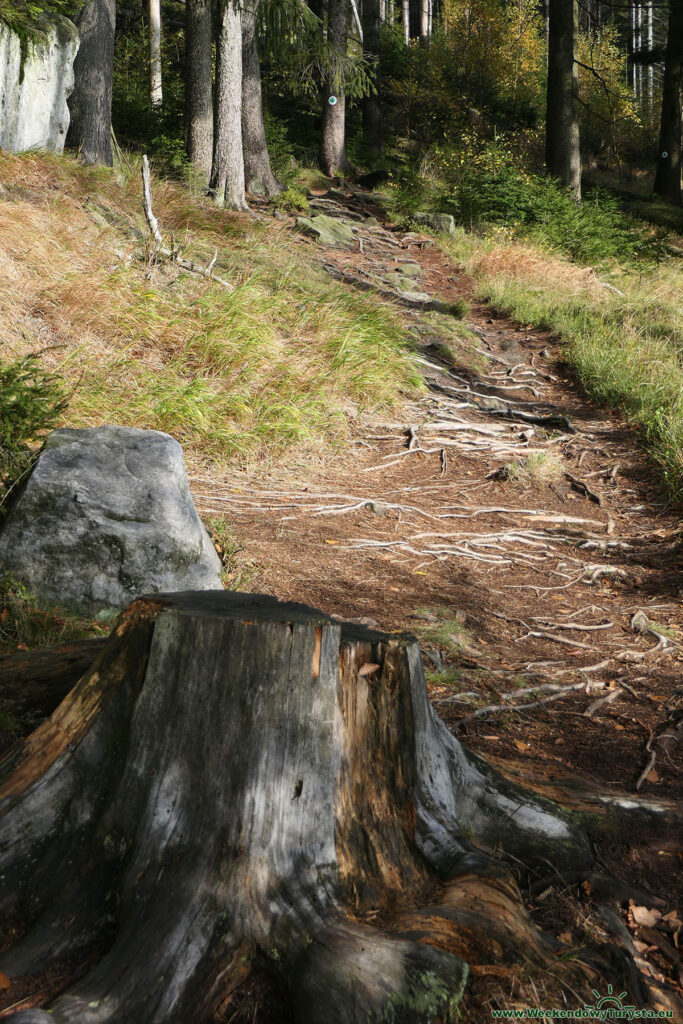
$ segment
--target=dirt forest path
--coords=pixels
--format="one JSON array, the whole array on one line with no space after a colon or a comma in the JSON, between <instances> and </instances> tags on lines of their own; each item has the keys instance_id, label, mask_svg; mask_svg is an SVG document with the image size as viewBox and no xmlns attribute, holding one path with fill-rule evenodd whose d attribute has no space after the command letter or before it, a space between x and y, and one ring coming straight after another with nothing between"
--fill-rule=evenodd
<instances>
[{"instance_id":1,"label":"dirt forest path","mask_svg":"<svg viewBox=\"0 0 683 1024\"><path fill-rule=\"evenodd\" d=\"M588 404L563 368L559 347L547 334L511 323L474 300L465 319L483 356L479 372L464 371L450 361L426 307L472 297L472 286L424 236L386 231L375 221L365 222L368 206L359 194L315 200L319 211L353 220L356 227L354 249L326 249L303 237L300 244L352 287L382 278L391 289L407 264L419 264L418 292L430 298L394 300L421 338L420 364L429 387L425 395L386 417L358 416L346 449L323 464L284 466L259 479L234 477L220 485L197 476L192 482L197 504L203 513L224 515L245 548L239 556L256 566L247 588L310 604L345 618L369 618L386 630L410 629L422 638L431 700L449 727L468 745L513 778L522 775L551 796L554 785L569 776L582 780L576 806L586 806L614 789L645 799L677 801L680 797L683 642L683 551L680 519L668 506L657 474L639 447L636 433L616 415ZM672 911L681 875L680 843L659 823L651 836L632 837L632 844L601 850L622 877L652 892ZM559 886L543 924L572 929L574 913ZM658 950L651 969L665 970L666 959Z\"/></svg>"}]
</instances>

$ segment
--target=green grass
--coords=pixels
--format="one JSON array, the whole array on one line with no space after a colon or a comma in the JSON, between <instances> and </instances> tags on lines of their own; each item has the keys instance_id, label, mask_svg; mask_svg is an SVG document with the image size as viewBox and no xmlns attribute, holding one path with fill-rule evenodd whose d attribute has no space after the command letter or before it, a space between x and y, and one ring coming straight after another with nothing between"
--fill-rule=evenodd
<instances>
[{"instance_id":1,"label":"green grass","mask_svg":"<svg viewBox=\"0 0 683 1024\"><path fill-rule=\"evenodd\" d=\"M435 686L448 687L454 689L460 689L463 684L462 676L460 670L454 666L448 666L440 669L427 669L425 674L427 682L431 686Z\"/></svg>"},{"instance_id":2,"label":"green grass","mask_svg":"<svg viewBox=\"0 0 683 1024\"><path fill-rule=\"evenodd\" d=\"M469 644L471 640L471 634L457 617L453 610L444 606L420 607L415 610L414 615L420 621L412 629L420 639L431 643L446 651L449 655L456 656L463 646Z\"/></svg>"},{"instance_id":3,"label":"green grass","mask_svg":"<svg viewBox=\"0 0 683 1024\"><path fill-rule=\"evenodd\" d=\"M683 269L676 257L636 269L612 264L611 272L603 271L599 277L619 288L622 296L600 285L595 274L539 248L461 233L455 239L441 242L446 251L476 279L479 296L492 304L496 309L522 323L548 330L562 339L567 360L588 394L602 407L619 409L631 423L639 425L649 452L660 463L673 502L683 501Z\"/></svg>"}]
</instances>

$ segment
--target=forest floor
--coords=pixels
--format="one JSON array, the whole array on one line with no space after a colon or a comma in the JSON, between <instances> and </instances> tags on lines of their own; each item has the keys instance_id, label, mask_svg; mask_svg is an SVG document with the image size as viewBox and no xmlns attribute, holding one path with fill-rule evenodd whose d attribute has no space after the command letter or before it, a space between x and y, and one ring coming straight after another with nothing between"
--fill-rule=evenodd
<instances>
[{"instance_id":1,"label":"forest floor","mask_svg":"<svg viewBox=\"0 0 683 1024\"><path fill-rule=\"evenodd\" d=\"M609 920L611 898L578 876L564 879L552 865L535 879L520 875L533 919L575 949L596 942L622 945L634 953L642 970L681 993L679 950L683 868L679 837L683 679L683 519L668 503L660 468L648 459L635 428L589 401L575 383L557 337L502 317L476 299L477 287L428 236L388 225L374 196L355 190L314 190L311 215L325 213L354 228L351 248L328 248L292 230L295 219L260 211L261 223L187 203L181 191L157 182L154 199L167 229L200 234L192 257L207 260L221 244L221 273L239 282L238 302L203 280L138 258L143 242L137 176L122 188L62 161L5 157L4 264L8 353L42 350L74 383L68 423L79 427L106 419L169 431L183 440L196 505L224 553L229 586L317 606L329 614L417 635L422 644L428 690L438 713L464 744L509 777L580 810L598 810L614 797L653 803L651 826L636 833L601 832L595 836L598 865L627 882L620 921ZM475 975L464 999L463 1020L489 1022L491 1008L549 1005L539 973L492 966L490 975ZM254 452L280 438L281 424L259 435L265 411L295 405L297 432L283 456L256 460ZM250 415L229 426L230 457L217 469L208 442L226 444L215 432L244 386ZM340 304L333 278L351 291L373 288L392 316L372 300ZM197 377L212 381L196 411L186 396ZM417 345L393 345L395 314ZM219 368L209 358L216 339L231 346ZM358 407L375 381L376 411ZM426 384L414 387L413 354ZM376 337L379 367L366 366ZM330 411L349 428L331 429ZM56 643L41 625L40 644ZM249 283L256 266L263 282ZM571 268L592 281L593 271ZM344 362L346 342L356 353Z\"/></svg>"},{"instance_id":2,"label":"forest floor","mask_svg":"<svg viewBox=\"0 0 683 1024\"><path fill-rule=\"evenodd\" d=\"M345 450L324 459L295 458L254 474L191 478L197 508L240 538L228 561L234 585L313 605L339 617L365 619L385 630L410 630L422 639L429 693L439 715L464 743L509 776L552 796L573 779L574 807L589 808L615 792L679 807L682 760L680 742L683 695L683 551L680 516L668 506L660 475L639 444L638 435L615 414L591 405L572 380L555 337L501 318L473 299L473 286L426 236L364 226L356 214L370 203L357 195L326 202L325 212L345 218L356 213L354 249L327 249L303 237L298 244L352 286L379 279L395 283L406 263L419 265L418 291L463 311L463 298L470 303L464 323L420 307L419 300L391 300L403 310L407 329L418 330L427 391L390 416L357 415ZM681 850L675 834L657 814L650 832L600 840L596 851L603 863L643 895L623 913L642 967L681 989L677 937L680 928ZM558 876L541 891L529 889L529 905L540 924L576 945L602 935L598 896L579 880ZM479 980L468 997L468 1019L488 1019L488 1006L535 1003L519 978Z\"/></svg>"}]
</instances>

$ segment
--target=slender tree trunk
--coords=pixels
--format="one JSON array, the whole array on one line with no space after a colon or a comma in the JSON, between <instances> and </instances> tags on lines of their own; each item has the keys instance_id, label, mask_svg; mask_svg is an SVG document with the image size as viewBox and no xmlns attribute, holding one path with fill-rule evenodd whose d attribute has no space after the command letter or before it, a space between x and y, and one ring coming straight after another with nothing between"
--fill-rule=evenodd
<instances>
[{"instance_id":1,"label":"slender tree trunk","mask_svg":"<svg viewBox=\"0 0 683 1024\"><path fill-rule=\"evenodd\" d=\"M652 56L652 52L654 43L654 17L653 0L648 0L646 9L647 25L647 46L648 60L646 72L647 72L647 102L649 118L652 118L654 111L654 68Z\"/></svg>"},{"instance_id":2,"label":"slender tree trunk","mask_svg":"<svg viewBox=\"0 0 683 1024\"><path fill-rule=\"evenodd\" d=\"M161 107L163 102L161 40L162 36L161 11L161 0L149 0L148 6L149 22L149 69L150 103L153 110Z\"/></svg>"},{"instance_id":3,"label":"slender tree trunk","mask_svg":"<svg viewBox=\"0 0 683 1024\"><path fill-rule=\"evenodd\" d=\"M575 58L576 43L578 32L578 0L549 0L549 49L547 93L546 140L546 165L548 173L558 178L570 190L577 201L581 199L581 162L578 111L578 71Z\"/></svg>"},{"instance_id":4,"label":"slender tree trunk","mask_svg":"<svg viewBox=\"0 0 683 1024\"><path fill-rule=\"evenodd\" d=\"M381 10L379 0L363 0L362 14L363 26L363 39L364 57L374 66L374 86L376 91L365 97L363 101L363 139L368 149L373 156L380 157L383 153L383 123L381 97L381 72L379 59Z\"/></svg>"},{"instance_id":5,"label":"slender tree trunk","mask_svg":"<svg viewBox=\"0 0 683 1024\"><path fill-rule=\"evenodd\" d=\"M654 188L656 193L677 205L681 205L681 176L683 168L682 151L682 131L683 49L683 0L671 0L670 6L662 98L661 127L660 132L658 161Z\"/></svg>"},{"instance_id":6,"label":"slender tree trunk","mask_svg":"<svg viewBox=\"0 0 683 1024\"><path fill-rule=\"evenodd\" d=\"M417 642L335 622L313 609L258 595L201 592L140 598L124 613L94 665L50 718L0 768L0 908L4 938L0 968L23 995L52 986L50 1011L34 1008L16 1015L21 1024L203 1024L219 1021L287 1020L294 1024L433 1024L456 1019L470 964L539 966L561 979L573 1001L590 1002L592 988L608 981L642 998L632 960L603 947L575 951L540 931L527 915L515 883L501 863L472 843L505 850L519 863L572 871L591 885L591 847L570 813L506 780L460 745L429 706ZM70 962L85 962L94 942L100 958L75 985L68 976Z\"/></svg>"},{"instance_id":7,"label":"slender tree trunk","mask_svg":"<svg viewBox=\"0 0 683 1024\"><path fill-rule=\"evenodd\" d=\"M430 0L419 0L420 38L424 40L429 37L429 31L430 11L429 13Z\"/></svg>"},{"instance_id":8,"label":"slender tree trunk","mask_svg":"<svg viewBox=\"0 0 683 1024\"><path fill-rule=\"evenodd\" d=\"M213 127L214 121L212 83L212 49L213 21L211 0L186 0L186 35L185 42L186 52L185 75L185 136L188 159L208 182L211 171L213 151Z\"/></svg>"},{"instance_id":9,"label":"slender tree trunk","mask_svg":"<svg viewBox=\"0 0 683 1024\"><path fill-rule=\"evenodd\" d=\"M113 162L111 138L111 113L114 43L116 8L115 0L89 0L81 11L77 22L80 34L80 47L74 63L75 86L69 100L70 120L67 142L70 147L77 150L82 161L88 164L103 163L111 166Z\"/></svg>"},{"instance_id":10,"label":"slender tree trunk","mask_svg":"<svg viewBox=\"0 0 683 1024\"><path fill-rule=\"evenodd\" d=\"M638 58L635 69L635 98L639 108L642 104L642 92L643 74L642 51L642 5L639 3L635 3L635 50Z\"/></svg>"},{"instance_id":11,"label":"slender tree trunk","mask_svg":"<svg viewBox=\"0 0 683 1024\"><path fill-rule=\"evenodd\" d=\"M332 54L332 65L324 81L322 90L322 123L320 149L319 155L321 168L326 175L345 172L348 166L345 142L345 101L343 64L346 52L349 10L348 0L327 0L327 38Z\"/></svg>"},{"instance_id":12,"label":"slender tree trunk","mask_svg":"<svg viewBox=\"0 0 683 1024\"><path fill-rule=\"evenodd\" d=\"M404 35L404 39L407 46L410 41L410 4L409 0L402 0L402 20Z\"/></svg>"},{"instance_id":13,"label":"slender tree trunk","mask_svg":"<svg viewBox=\"0 0 683 1024\"><path fill-rule=\"evenodd\" d=\"M258 48L257 25L257 10L258 0L246 0L242 10L242 132L246 188L252 193L275 197L281 190L281 186L271 169L264 127L262 93L261 68Z\"/></svg>"},{"instance_id":14,"label":"slender tree trunk","mask_svg":"<svg viewBox=\"0 0 683 1024\"><path fill-rule=\"evenodd\" d=\"M218 18L215 116L213 160L210 187L215 204L239 210L248 210L245 195L244 164L242 138L242 48L241 11L232 0L221 0Z\"/></svg>"}]
</instances>

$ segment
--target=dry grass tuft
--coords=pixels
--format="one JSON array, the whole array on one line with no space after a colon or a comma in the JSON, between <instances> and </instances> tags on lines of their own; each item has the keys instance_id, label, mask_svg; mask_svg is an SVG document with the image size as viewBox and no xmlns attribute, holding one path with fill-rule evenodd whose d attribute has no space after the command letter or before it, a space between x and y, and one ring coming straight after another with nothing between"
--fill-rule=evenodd
<instances>
[{"instance_id":1,"label":"dry grass tuft","mask_svg":"<svg viewBox=\"0 0 683 1024\"><path fill-rule=\"evenodd\" d=\"M471 261L471 271L476 276L495 277L527 283L531 286L555 289L565 292L588 293L592 301L603 298L605 293L597 282L593 268L580 267L568 261L545 253L539 249L517 243L509 246L493 246L475 255Z\"/></svg>"}]
</instances>

